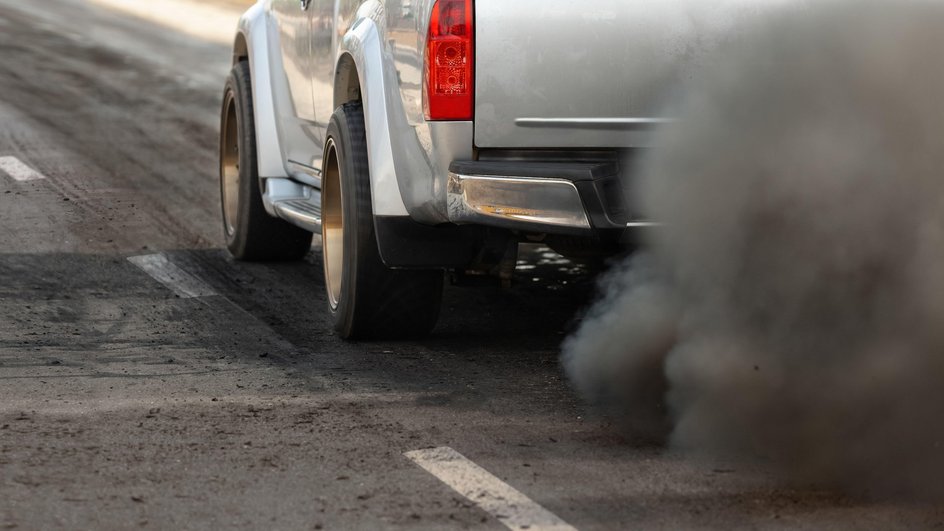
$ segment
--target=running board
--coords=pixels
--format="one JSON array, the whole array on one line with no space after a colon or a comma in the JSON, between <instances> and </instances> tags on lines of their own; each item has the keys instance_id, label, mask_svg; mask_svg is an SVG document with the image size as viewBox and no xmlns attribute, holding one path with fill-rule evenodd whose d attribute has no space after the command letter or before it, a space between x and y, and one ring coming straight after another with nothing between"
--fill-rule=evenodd
<instances>
[{"instance_id":1,"label":"running board","mask_svg":"<svg viewBox=\"0 0 944 531\"><path fill-rule=\"evenodd\" d=\"M312 198L300 198L296 199L279 201L274 203L275 209L279 217L299 227L314 233L321 233L321 220L320 193L315 191L313 195L317 196L317 205Z\"/></svg>"},{"instance_id":2,"label":"running board","mask_svg":"<svg viewBox=\"0 0 944 531\"><path fill-rule=\"evenodd\" d=\"M266 191L263 198L267 211L296 226L314 233L320 233L322 220L321 211L321 191L312 187L290 179L280 178L271 178L266 180Z\"/></svg>"}]
</instances>

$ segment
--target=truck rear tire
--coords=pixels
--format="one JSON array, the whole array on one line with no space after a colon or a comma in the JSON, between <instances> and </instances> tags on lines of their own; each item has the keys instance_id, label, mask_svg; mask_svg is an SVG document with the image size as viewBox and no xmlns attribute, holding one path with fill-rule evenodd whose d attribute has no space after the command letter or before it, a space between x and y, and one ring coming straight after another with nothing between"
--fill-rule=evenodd
<instances>
[{"instance_id":1,"label":"truck rear tire","mask_svg":"<svg viewBox=\"0 0 944 531\"><path fill-rule=\"evenodd\" d=\"M248 63L242 60L234 66L225 86L221 116L220 149L220 166L219 170L223 225L227 248L236 259L250 261L277 261L296 260L304 257L311 248L312 234L268 214L262 202L262 184L259 180L250 72Z\"/></svg>"},{"instance_id":2,"label":"truck rear tire","mask_svg":"<svg viewBox=\"0 0 944 531\"><path fill-rule=\"evenodd\" d=\"M349 103L337 108L331 119L326 134L324 173L322 183L322 214L323 259L328 300L337 333L344 339L382 339L415 337L425 335L435 326L440 310L444 273L438 270L394 270L385 266L379 253L374 226L366 138L363 111L360 103Z\"/></svg>"}]
</instances>

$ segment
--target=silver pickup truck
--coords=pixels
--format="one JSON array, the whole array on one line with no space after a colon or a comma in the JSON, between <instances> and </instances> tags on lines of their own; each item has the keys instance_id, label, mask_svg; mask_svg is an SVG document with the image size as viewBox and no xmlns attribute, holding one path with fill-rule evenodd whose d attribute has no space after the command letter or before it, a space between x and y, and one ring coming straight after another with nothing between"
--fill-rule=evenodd
<instances>
[{"instance_id":1,"label":"silver pickup truck","mask_svg":"<svg viewBox=\"0 0 944 531\"><path fill-rule=\"evenodd\" d=\"M327 297L340 335L346 338L409 336L429 332L438 318L445 269L465 274L511 274L520 241L540 241L566 255L610 254L648 222L635 215L622 189L633 152L649 146L666 97L686 79L706 49L759 0L628 0L261 0L242 16L233 47L233 69L226 83L222 108L220 174L224 225L228 249L239 260L286 260L302 258L311 248L312 233L321 233Z\"/></svg>"}]
</instances>

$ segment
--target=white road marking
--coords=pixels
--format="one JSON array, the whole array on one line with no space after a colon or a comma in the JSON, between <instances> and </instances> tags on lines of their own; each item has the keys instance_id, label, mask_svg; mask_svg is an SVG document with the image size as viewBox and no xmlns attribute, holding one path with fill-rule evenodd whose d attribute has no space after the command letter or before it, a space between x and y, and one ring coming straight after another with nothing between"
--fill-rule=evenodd
<instances>
[{"instance_id":1,"label":"white road marking","mask_svg":"<svg viewBox=\"0 0 944 531\"><path fill-rule=\"evenodd\" d=\"M188 273L169 261L163 253L128 257L129 261L182 298L194 298L212 296L217 294L211 287L201 280Z\"/></svg>"},{"instance_id":2,"label":"white road marking","mask_svg":"<svg viewBox=\"0 0 944 531\"><path fill-rule=\"evenodd\" d=\"M576 531L576 529L539 505L520 492L488 472L449 447L441 447L408 452L404 455L459 493L499 520L504 525L510 529L517 530L527 529L531 531Z\"/></svg>"},{"instance_id":3,"label":"white road marking","mask_svg":"<svg viewBox=\"0 0 944 531\"><path fill-rule=\"evenodd\" d=\"M32 168L17 158L12 156L0 157L0 170L6 173L15 180L20 182L45 179L45 176Z\"/></svg>"}]
</instances>

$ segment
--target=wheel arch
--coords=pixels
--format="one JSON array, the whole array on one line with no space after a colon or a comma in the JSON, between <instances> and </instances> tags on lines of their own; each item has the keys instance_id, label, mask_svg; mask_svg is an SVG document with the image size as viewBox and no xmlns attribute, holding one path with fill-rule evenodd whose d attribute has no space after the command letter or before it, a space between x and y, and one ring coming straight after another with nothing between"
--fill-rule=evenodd
<instances>
[{"instance_id":1,"label":"wheel arch","mask_svg":"<svg viewBox=\"0 0 944 531\"><path fill-rule=\"evenodd\" d=\"M361 101L361 83L356 64L352 55L348 53L343 53L340 57L337 64L334 86L333 103L335 109L346 103L357 101Z\"/></svg>"},{"instance_id":2,"label":"wheel arch","mask_svg":"<svg viewBox=\"0 0 944 531\"><path fill-rule=\"evenodd\" d=\"M247 40L244 34L240 30L236 35L233 46L233 54L232 65L236 65L241 61L249 61L249 50Z\"/></svg>"}]
</instances>

